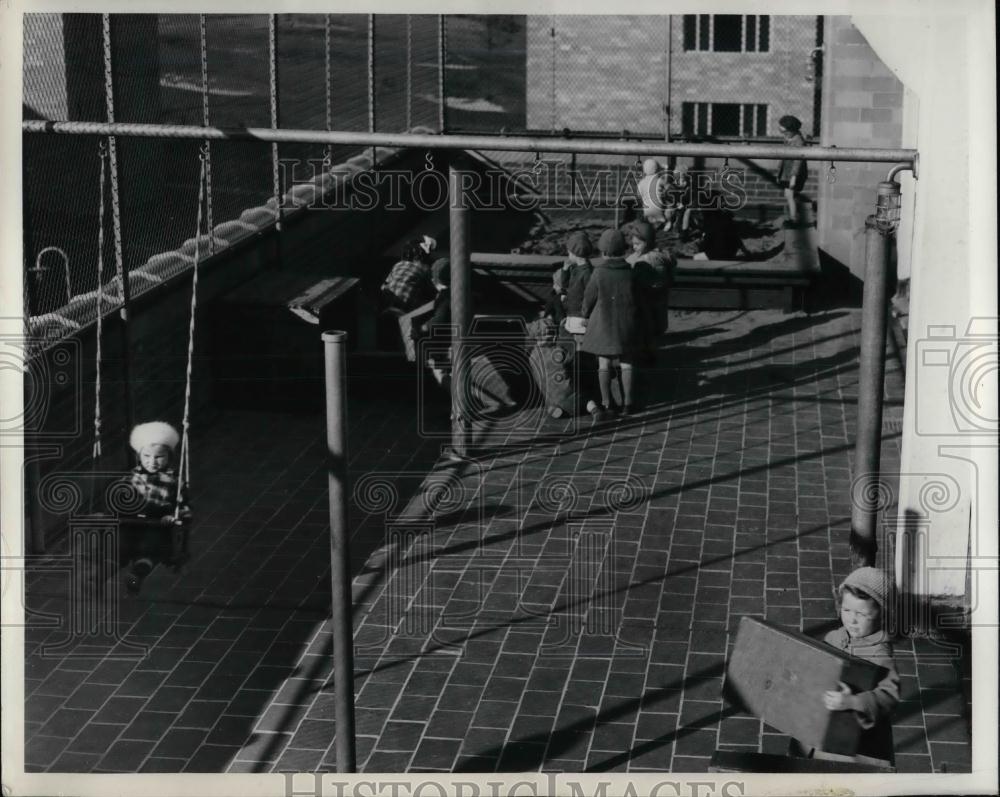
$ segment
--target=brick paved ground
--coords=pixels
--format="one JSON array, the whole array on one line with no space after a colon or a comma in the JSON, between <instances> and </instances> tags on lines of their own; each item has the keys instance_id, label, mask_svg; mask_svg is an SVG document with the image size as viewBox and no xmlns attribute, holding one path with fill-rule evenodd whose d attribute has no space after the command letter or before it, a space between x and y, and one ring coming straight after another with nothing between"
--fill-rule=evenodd
<instances>
[{"instance_id":1,"label":"brick paved ground","mask_svg":"<svg viewBox=\"0 0 1000 797\"><path fill-rule=\"evenodd\" d=\"M475 462L446 463L435 456L441 441L417 436L413 402L368 400L350 406L358 758L365 771L704 771L715 748L785 753L788 739L729 706L722 698L724 667L737 618L752 614L820 635L835 619L834 586L846 574L859 319L857 311L837 310L808 317L774 312L677 314L654 371L644 374L646 411L626 421L595 426L543 420L537 412L507 418L482 441L486 453ZM244 772L333 770L335 725L330 650L326 484L320 418L227 412L196 439L193 559L180 575L157 569L138 598L120 598L116 625L123 642L84 638L48 656L42 651L66 637L36 617L26 632L26 767L36 772ZM895 647L904 695L894 723L897 765L903 771L969 771L969 656L955 656L928 640L905 640ZM897 471L902 381L895 360L888 359L884 472ZM30 580L31 609L66 614L65 575L40 569ZM441 408L430 407L428 425L440 424ZM146 645L145 656L129 658L130 645Z\"/></svg>"}]
</instances>

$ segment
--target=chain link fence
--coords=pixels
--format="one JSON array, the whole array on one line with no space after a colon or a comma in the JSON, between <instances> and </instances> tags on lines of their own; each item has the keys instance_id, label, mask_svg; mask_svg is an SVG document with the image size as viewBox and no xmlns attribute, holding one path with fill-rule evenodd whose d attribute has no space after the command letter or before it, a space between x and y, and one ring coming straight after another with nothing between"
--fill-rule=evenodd
<instances>
[{"instance_id":1,"label":"chain link fence","mask_svg":"<svg viewBox=\"0 0 1000 797\"><path fill-rule=\"evenodd\" d=\"M433 15L292 14L268 15L115 14L110 16L111 78L116 122L201 125L207 116L209 125L222 127L271 126L274 111L279 127L324 130L399 132L418 127L438 131L440 114L439 59L440 17ZM24 135L25 315L91 320L97 308L101 143L96 137ZM142 266L173 257L181 267L190 263L191 248L183 245L195 235L201 141L119 137L116 143L124 268L132 275L130 290L137 294L154 283ZM29 14L24 17L24 119L104 121L108 118L102 16L98 14ZM246 210L264 205L274 194L271 144L213 141L210 151L212 222L237 224ZM278 157L302 162L295 180L310 178L308 160L341 163L359 153L358 148L282 143ZM115 273L110 174L103 195L105 222L102 283L110 291ZM275 92L271 92L271 45L273 24ZM282 193L292 175L282 175Z\"/></svg>"},{"instance_id":2,"label":"chain link fence","mask_svg":"<svg viewBox=\"0 0 1000 797\"><path fill-rule=\"evenodd\" d=\"M206 117L214 127L270 126L275 115L279 127L392 132L420 127L432 130L580 135L685 140L776 140L780 116L794 113L815 138L819 128L822 17L810 16L727 15L605 16L281 14L275 15L118 14L110 17L112 77L116 121L200 125ZM26 308L32 317L53 313L69 304L96 303L100 160L99 141L92 137L24 136ZM168 258L195 235L200 141L120 138L117 144L124 268L132 274L154 260ZM24 116L31 119L104 121L107 117L102 17L98 14L29 14L24 17ZM248 210L264 205L274 194L271 144L214 141L210 149L212 222L237 229ZM340 163L359 153L357 148L282 143L278 157L301 162L296 181L311 177L307 161ZM115 273L109 185L103 198L107 220L102 280L107 283ZM135 279L131 290L141 292L151 281ZM271 52L272 25L275 53L273 98ZM191 246L176 263L190 263ZM513 152L501 160L525 158Z\"/></svg>"}]
</instances>

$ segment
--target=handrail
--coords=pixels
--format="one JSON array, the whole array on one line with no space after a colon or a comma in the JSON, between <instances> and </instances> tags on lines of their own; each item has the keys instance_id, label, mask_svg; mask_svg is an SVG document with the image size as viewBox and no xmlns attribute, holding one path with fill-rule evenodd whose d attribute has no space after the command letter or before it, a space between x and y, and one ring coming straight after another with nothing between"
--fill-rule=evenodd
<instances>
[{"instance_id":1,"label":"handrail","mask_svg":"<svg viewBox=\"0 0 1000 797\"><path fill-rule=\"evenodd\" d=\"M529 136L497 136L360 132L259 128L229 128L171 125L26 120L22 122L22 132L71 135L117 136L206 140L231 140L279 143L308 143L368 147L482 150L620 155L635 156L638 142L557 139ZM710 157L733 157L775 159L807 159L820 161L902 163L911 167L917 155L916 149L860 148L809 146L794 147L781 144L725 144L660 142L641 143L642 153L653 156Z\"/></svg>"}]
</instances>

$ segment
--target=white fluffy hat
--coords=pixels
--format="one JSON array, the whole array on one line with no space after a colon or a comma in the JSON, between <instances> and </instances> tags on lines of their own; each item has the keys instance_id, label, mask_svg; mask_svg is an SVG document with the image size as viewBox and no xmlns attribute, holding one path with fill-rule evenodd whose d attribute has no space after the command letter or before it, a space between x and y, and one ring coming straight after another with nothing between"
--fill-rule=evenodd
<instances>
[{"instance_id":1,"label":"white fluffy hat","mask_svg":"<svg viewBox=\"0 0 1000 797\"><path fill-rule=\"evenodd\" d=\"M160 421L154 421L136 425L130 435L130 446L137 453L150 446L157 445L162 445L174 450L179 442L179 435L175 428L168 423Z\"/></svg>"}]
</instances>

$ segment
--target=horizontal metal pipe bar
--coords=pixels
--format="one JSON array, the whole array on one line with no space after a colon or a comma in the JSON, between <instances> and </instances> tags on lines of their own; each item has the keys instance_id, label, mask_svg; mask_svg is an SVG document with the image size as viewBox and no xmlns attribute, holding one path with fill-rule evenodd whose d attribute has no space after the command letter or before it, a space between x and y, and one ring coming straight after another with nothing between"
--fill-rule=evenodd
<instances>
[{"instance_id":1,"label":"horizontal metal pipe bar","mask_svg":"<svg viewBox=\"0 0 1000 797\"><path fill-rule=\"evenodd\" d=\"M587 141L533 137L354 132L259 128L227 128L171 125L79 122L59 122L33 120L21 122L23 132L75 135L118 136L207 140L231 140L288 143L305 143L406 148L494 150L537 152L620 155L635 156L638 150L647 155L699 157L730 157L776 159L807 159L819 161L904 163L911 164L918 151L911 149L849 148L831 147L796 147L774 144L706 144L659 142Z\"/></svg>"}]
</instances>

